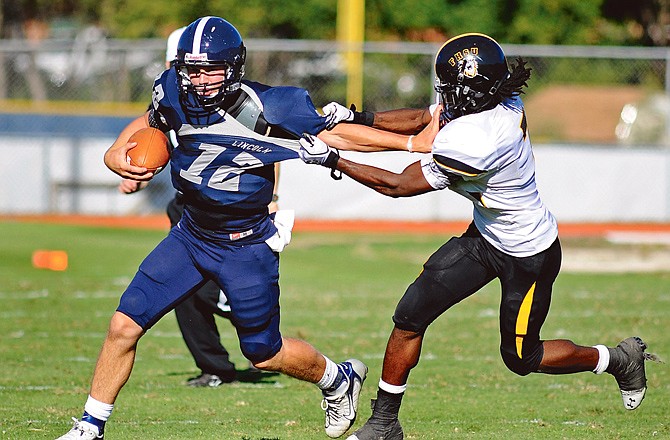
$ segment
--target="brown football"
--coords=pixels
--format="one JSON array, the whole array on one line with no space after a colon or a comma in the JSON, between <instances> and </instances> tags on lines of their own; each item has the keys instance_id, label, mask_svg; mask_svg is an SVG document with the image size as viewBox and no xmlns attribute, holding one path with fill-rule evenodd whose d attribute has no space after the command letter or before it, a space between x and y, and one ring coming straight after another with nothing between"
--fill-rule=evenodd
<instances>
[{"instance_id":1,"label":"brown football","mask_svg":"<svg viewBox=\"0 0 670 440\"><path fill-rule=\"evenodd\" d=\"M128 151L127 157L130 164L136 166L145 167L150 171L156 173L160 172L167 164L170 158L169 143L168 139L163 132L152 127L148 127L139 130L130 137L129 142L135 142L138 144Z\"/></svg>"}]
</instances>

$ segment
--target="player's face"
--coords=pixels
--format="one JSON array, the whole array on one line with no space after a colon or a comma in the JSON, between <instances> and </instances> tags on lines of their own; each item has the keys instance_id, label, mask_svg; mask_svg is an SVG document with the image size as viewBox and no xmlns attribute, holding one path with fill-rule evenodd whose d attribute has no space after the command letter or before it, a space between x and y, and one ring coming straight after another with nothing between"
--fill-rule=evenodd
<instances>
[{"instance_id":1,"label":"player's face","mask_svg":"<svg viewBox=\"0 0 670 440\"><path fill-rule=\"evenodd\" d=\"M203 96L214 96L220 91L221 87L230 74L231 69L226 67L218 66L186 66L186 72L197 93Z\"/></svg>"}]
</instances>

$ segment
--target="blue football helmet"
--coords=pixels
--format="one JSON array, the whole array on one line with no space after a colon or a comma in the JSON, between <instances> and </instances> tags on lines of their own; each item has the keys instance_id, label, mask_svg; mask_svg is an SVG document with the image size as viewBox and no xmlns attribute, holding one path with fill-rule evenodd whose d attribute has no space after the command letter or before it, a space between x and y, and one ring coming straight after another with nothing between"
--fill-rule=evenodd
<instances>
[{"instance_id":1,"label":"blue football helmet","mask_svg":"<svg viewBox=\"0 0 670 440\"><path fill-rule=\"evenodd\" d=\"M185 28L179 40L175 65L177 76L180 82L182 103L188 108L195 109L200 108L211 111L220 105L226 97L240 88L245 65L246 51L241 35L234 26L227 21L219 17L207 16L198 19ZM189 77L189 72L196 72L203 68L212 68L226 70L225 77L222 81L205 85L195 86ZM208 94L214 87L218 90L215 94Z\"/></svg>"},{"instance_id":2,"label":"blue football helmet","mask_svg":"<svg viewBox=\"0 0 670 440\"><path fill-rule=\"evenodd\" d=\"M498 104L496 93L501 85L510 75L506 58L502 49L496 41L484 34L469 33L457 36L447 41L437 53L435 61L435 70L436 74L435 89L440 95L446 117L450 120L468 114L475 113L489 109Z\"/></svg>"}]
</instances>

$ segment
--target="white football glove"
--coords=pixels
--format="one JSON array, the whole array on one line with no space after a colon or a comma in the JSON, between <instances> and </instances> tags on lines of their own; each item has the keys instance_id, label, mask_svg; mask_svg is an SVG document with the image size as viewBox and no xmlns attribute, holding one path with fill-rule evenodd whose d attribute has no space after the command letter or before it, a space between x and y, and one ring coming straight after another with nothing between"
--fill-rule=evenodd
<instances>
[{"instance_id":1,"label":"white football glove","mask_svg":"<svg viewBox=\"0 0 670 440\"><path fill-rule=\"evenodd\" d=\"M310 134L304 133L302 138L299 139L300 146L299 155L303 162L310 164L316 164L331 168L335 168L339 156L337 152L320 139Z\"/></svg>"},{"instance_id":2,"label":"white football glove","mask_svg":"<svg viewBox=\"0 0 670 440\"><path fill-rule=\"evenodd\" d=\"M322 108L323 113L326 118L326 129L330 130L336 125L340 122L350 122L354 120L354 111L343 106L336 102L331 102Z\"/></svg>"}]
</instances>

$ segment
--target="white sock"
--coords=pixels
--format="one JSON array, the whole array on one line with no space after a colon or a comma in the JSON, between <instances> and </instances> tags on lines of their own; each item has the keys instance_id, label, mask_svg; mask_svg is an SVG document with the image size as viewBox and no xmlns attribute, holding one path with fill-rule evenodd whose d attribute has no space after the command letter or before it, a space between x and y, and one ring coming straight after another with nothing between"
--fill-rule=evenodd
<instances>
[{"instance_id":1,"label":"white sock","mask_svg":"<svg viewBox=\"0 0 670 440\"><path fill-rule=\"evenodd\" d=\"M389 384L380 379L378 387L382 390L392 394L400 394L404 393L407 387L407 385L406 384L402 385L395 385Z\"/></svg>"},{"instance_id":2,"label":"white sock","mask_svg":"<svg viewBox=\"0 0 670 440\"><path fill-rule=\"evenodd\" d=\"M603 374L609 365L610 358L610 354L608 348L603 345L597 345L593 347L599 351L599 357L598 362L593 372L596 374Z\"/></svg>"},{"instance_id":3,"label":"white sock","mask_svg":"<svg viewBox=\"0 0 670 440\"><path fill-rule=\"evenodd\" d=\"M320 389L325 390L330 388L333 386L338 374L339 370L337 364L336 364L326 356L323 356L326 362L326 367L323 376L316 384Z\"/></svg>"},{"instance_id":4,"label":"white sock","mask_svg":"<svg viewBox=\"0 0 670 440\"><path fill-rule=\"evenodd\" d=\"M84 410L90 415L95 418L102 421L107 421L111 414L114 406L113 404L107 404L99 401L93 398L89 395L87 400L85 404Z\"/></svg>"}]
</instances>

